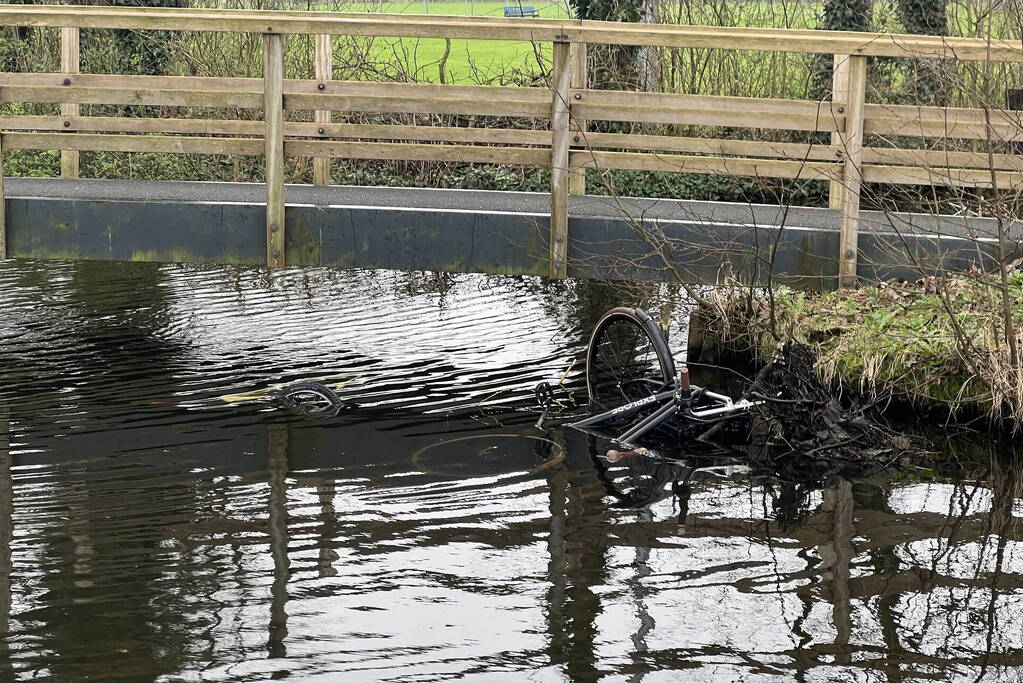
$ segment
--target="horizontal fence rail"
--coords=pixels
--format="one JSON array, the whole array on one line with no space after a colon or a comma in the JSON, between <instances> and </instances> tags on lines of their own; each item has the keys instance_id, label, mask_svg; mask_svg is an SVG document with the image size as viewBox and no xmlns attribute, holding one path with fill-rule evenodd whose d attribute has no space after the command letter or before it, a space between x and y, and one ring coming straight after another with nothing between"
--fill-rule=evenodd
<instances>
[{"instance_id":1,"label":"horizontal fence rail","mask_svg":"<svg viewBox=\"0 0 1023 683\"><path fill-rule=\"evenodd\" d=\"M3 149L61 149L63 176L76 177L79 151L244 155L265 157L267 194L267 263L272 267L284 265L283 161L288 157L314 158L316 183L328 183L331 158L504 164L551 168L550 276L565 277L567 264L568 194L584 190L584 169L617 169L828 181L833 205L842 215L842 250L838 257L842 285L855 284L859 206L862 182L1023 190L1023 155L902 147L898 140L951 138L1005 144L1023 142L1023 112L865 102L866 57L906 57L949 60L1023 63L1023 46L1015 42L943 37L797 30L728 28L563 20L198 9L0 5L0 25L61 28L61 73L0 73L0 104L59 103L61 115L0 115L0 143ZM830 99L818 101L604 90L587 87L586 44L596 44L826 54L835 56L834 82ZM332 35L509 40L551 43L553 64L549 87L527 87L340 81L331 79ZM263 78L79 74L79 28L209 31L263 35ZM695 127L801 132L820 142L776 142L662 134L682 126ZM316 78L286 79L284 42L290 33L316 36ZM81 115L82 105L141 106L191 110L171 116ZM331 121L334 115L431 115L438 125ZM661 133L610 132L592 122L648 123ZM452 117L492 117L501 125L481 128L450 124ZM239 109L261 119L238 119ZM5 248L0 214L0 257Z\"/></svg>"},{"instance_id":2,"label":"horizontal fence rail","mask_svg":"<svg viewBox=\"0 0 1023 683\"><path fill-rule=\"evenodd\" d=\"M109 7L1 5L3 25L49 27L106 28L149 30L179 30L245 33L261 33L479 39L608 44L663 47L737 49L785 52L951 59L978 61L1023 62L1019 43L1007 40L984 40L968 38L807 30L663 25L557 19L538 19L525 22L517 19L455 16L364 14L262 10L223 10Z\"/></svg>"}]
</instances>

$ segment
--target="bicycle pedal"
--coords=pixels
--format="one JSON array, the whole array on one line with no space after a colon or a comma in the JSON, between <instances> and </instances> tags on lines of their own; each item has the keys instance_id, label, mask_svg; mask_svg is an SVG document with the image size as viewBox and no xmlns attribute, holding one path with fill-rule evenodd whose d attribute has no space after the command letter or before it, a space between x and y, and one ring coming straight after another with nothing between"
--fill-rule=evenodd
<instances>
[{"instance_id":1,"label":"bicycle pedal","mask_svg":"<svg viewBox=\"0 0 1023 683\"><path fill-rule=\"evenodd\" d=\"M542 406L548 406L548 404L555 401L554 390L548 382L541 382L535 387L534 392L538 404Z\"/></svg>"}]
</instances>

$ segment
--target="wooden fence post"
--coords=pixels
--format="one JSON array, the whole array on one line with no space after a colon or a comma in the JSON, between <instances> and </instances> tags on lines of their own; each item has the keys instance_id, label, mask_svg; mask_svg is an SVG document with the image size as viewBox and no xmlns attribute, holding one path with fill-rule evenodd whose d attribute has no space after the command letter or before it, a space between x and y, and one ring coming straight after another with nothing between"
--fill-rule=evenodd
<instances>
[{"instance_id":1,"label":"wooden fence post","mask_svg":"<svg viewBox=\"0 0 1023 683\"><path fill-rule=\"evenodd\" d=\"M3 148L2 139L2 131L0 131L0 260L7 258L6 217L6 197L4 181Z\"/></svg>"},{"instance_id":2,"label":"wooden fence post","mask_svg":"<svg viewBox=\"0 0 1023 683\"><path fill-rule=\"evenodd\" d=\"M858 233L862 176L862 158L867 60L866 56L848 56L847 102L844 106L845 128L842 139L842 146L845 156L843 171L839 267L839 287L855 287L857 280Z\"/></svg>"},{"instance_id":3,"label":"wooden fence post","mask_svg":"<svg viewBox=\"0 0 1023 683\"><path fill-rule=\"evenodd\" d=\"M834 54L831 102L834 107L847 106L848 102L849 55ZM843 185L841 180L832 180L829 184L829 207L840 211L842 207L842 191ZM831 136L831 144L838 147L843 144L841 132L834 132Z\"/></svg>"},{"instance_id":4,"label":"wooden fence post","mask_svg":"<svg viewBox=\"0 0 1023 683\"><path fill-rule=\"evenodd\" d=\"M267 264L270 269L282 267L285 263L284 240L285 225L284 182L283 101L283 38L281 34L269 33L263 35L264 59L263 74L264 96L266 210L267 238Z\"/></svg>"},{"instance_id":5,"label":"wooden fence post","mask_svg":"<svg viewBox=\"0 0 1023 683\"><path fill-rule=\"evenodd\" d=\"M68 75L74 75L80 73L80 29L76 27L61 27L61 72ZM78 178L80 154L77 150L61 150L61 178ZM80 112L80 105L76 103L61 103L61 117L77 117Z\"/></svg>"},{"instance_id":6,"label":"wooden fence post","mask_svg":"<svg viewBox=\"0 0 1023 683\"><path fill-rule=\"evenodd\" d=\"M575 89L586 89L588 85L587 50L587 43L576 43L571 46L572 73L571 78L571 87ZM569 189L569 195L584 195L586 191L586 177L584 168L575 168L570 170ZM585 136L587 125L587 121L572 116L570 120L571 127L574 132L573 141L577 144L585 144Z\"/></svg>"},{"instance_id":7,"label":"wooden fence post","mask_svg":"<svg viewBox=\"0 0 1023 683\"><path fill-rule=\"evenodd\" d=\"M570 123L569 101L572 66L570 57L571 43L558 41L553 44L553 60L552 87L553 95L551 121L552 137L551 165L550 260L549 276L554 279L564 279L567 275L568 223L568 194Z\"/></svg>"},{"instance_id":8,"label":"wooden fence post","mask_svg":"<svg viewBox=\"0 0 1023 683\"><path fill-rule=\"evenodd\" d=\"M321 85L328 81L332 80L333 55L332 50L332 35L316 35L315 40L315 78ZM313 159L314 185L329 185L331 180L331 162L329 158L319 157ZM332 122L331 111L315 110L314 115L314 122L321 125L317 130L322 136L326 130L321 126Z\"/></svg>"}]
</instances>

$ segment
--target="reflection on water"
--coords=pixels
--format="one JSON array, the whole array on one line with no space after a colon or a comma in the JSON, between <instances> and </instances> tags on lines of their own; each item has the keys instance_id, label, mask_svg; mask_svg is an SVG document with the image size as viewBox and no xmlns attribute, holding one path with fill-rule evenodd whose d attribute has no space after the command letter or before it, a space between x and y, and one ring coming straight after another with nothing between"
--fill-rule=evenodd
<instances>
[{"instance_id":1,"label":"reflection on water","mask_svg":"<svg viewBox=\"0 0 1023 683\"><path fill-rule=\"evenodd\" d=\"M1023 558L1019 544L1023 469L995 447L981 448L966 471L922 466L858 481L794 482L698 459L682 463L643 457L607 464L594 438L555 425L540 433L528 406L535 383L556 380L581 354L590 325L619 295L585 283L554 285L536 280L366 272L290 271L269 281L258 270L117 264L0 262L0 368L0 620L3 679L262 680L268 677L409 681L449 680L804 681L1020 680L1023 669ZM343 393L355 407L330 420L295 420L260 402L228 403L220 398L297 380L333 381L351 377ZM578 365L568 379L578 388Z\"/></svg>"}]
</instances>

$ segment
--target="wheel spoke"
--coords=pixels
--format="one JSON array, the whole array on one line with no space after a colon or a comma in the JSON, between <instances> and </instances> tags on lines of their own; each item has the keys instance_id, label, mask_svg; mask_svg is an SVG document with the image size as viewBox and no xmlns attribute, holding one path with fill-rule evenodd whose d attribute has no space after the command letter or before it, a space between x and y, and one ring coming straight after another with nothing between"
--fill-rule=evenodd
<instances>
[{"instance_id":1,"label":"wheel spoke","mask_svg":"<svg viewBox=\"0 0 1023 683\"><path fill-rule=\"evenodd\" d=\"M341 401L331 389L323 385L313 382L309 382L284 388L278 396L285 407L293 411L307 415L336 414L342 406Z\"/></svg>"},{"instance_id":2,"label":"wheel spoke","mask_svg":"<svg viewBox=\"0 0 1023 683\"><path fill-rule=\"evenodd\" d=\"M587 359L587 379L591 400L608 410L656 393L657 387L667 384L666 369L672 366L665 344L659 335L655 341L651 336L654 332L648 330L631 309L617 309L608 314L599 322L592 338Z\"/></svg>"}]
</instances>

